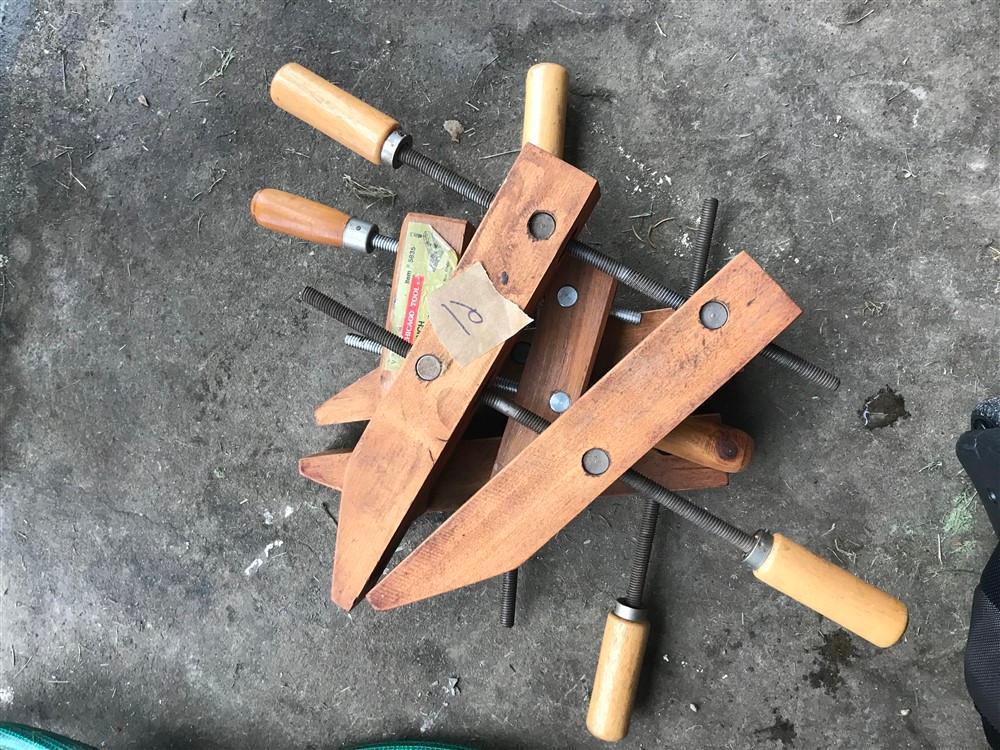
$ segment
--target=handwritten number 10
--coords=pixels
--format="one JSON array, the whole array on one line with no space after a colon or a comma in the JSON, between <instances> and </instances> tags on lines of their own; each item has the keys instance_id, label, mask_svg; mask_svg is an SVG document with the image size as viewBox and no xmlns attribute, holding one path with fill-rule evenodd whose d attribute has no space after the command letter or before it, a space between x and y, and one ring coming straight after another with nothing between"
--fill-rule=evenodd
<instances>
[{"instance_id":1,"label":"handwritten number 10","mask_svg":"<svg viewBox=\"0 0 1000 750\"><path fill-rule=\"evenodd\" d=\"M467 318L470 323L477 325L484 323L483 317L478 310L462 302L455 300L451 300L449 304L459 306L463 308L467 311ZM467 336L472 334L470 332L449 305L442 303L441 305L451 316Z\"/></svg>"}]
</instances>

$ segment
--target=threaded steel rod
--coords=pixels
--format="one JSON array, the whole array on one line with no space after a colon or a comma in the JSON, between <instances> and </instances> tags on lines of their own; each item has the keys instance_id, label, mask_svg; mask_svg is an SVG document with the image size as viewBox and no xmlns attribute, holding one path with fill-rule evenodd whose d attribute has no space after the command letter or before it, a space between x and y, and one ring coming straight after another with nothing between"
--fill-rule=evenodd
<instances>
[{"instance_id":1,"label":"threaded steel rod","mask_svg":"<svg viewBox=\"0 0 1000 750\"><path fill-rule=\"evenodd\" d=\"M514 569L503 574L501 578L501 604L500 623L503 628L513 628L515 621L518 579L518 569Z\"/></svg>"},{"instance_id":2,"label":"threaded steel rod","mask_svg":"<svg viewBox=\"0 0 1000 750\"><path fill-rule=\"evenodd\" d=\"M654 500L648 498L644 501L638 534L633 547L625 603L629 606L639 610L643 608L643 596L656 529L659 515L660 505Z\"/></svg>"},{"instance_id":3,"label":"threaded steel rod","mask_svg":"<svg viewBox=\"0 0 1000 750\"><path fill-rule=\"evenodd\" d=\"M629 469L621 475L621 479L642 494L652 499L703 530L730 543L745 553L749 553L755 545L755 537L683 497L667 489L633 469ZM305 287L301 297L304 302L402 357L406 357L411 345L403 339L312 287ZM512 402L498 389L489 386L481 395L480 402L537 433L541 433L550 425L549 421L531 411Z\"/></svg>"},{"instance_id":4,"label":"threaded steel rod","mask_svg":"<svg viewBox=\"0 0 1000 750\"><path fill-rule=\"evenodd\" d=\"M383 351L383 347L373 340L353 333L350 333L344 336L344 344L350 347L376 355L380 355Z\"/></svg>"},{"instance_id":5,"label":"threaded steel rod","mask_svg":"<svg viewBox=\"0 0 1000 750\"><path fill-rule=\"evenodd\" d=\"M648 497L702 529L730 543L745 553L749 553L755 545L754 537L685 498L667 489L633 469L629 469L620 478L641 494ZM494 390L488 388L481 398L482 402L504 415L540 434L550 423L542 417L510 401Z\"/></svg>"},{"instance_id":6,"label":"threaded steel rod","mask_svg":"<svg viewBox=\"0 0 1000 750\"><path fill-rule=\"evenodd\" d=\"M395 254L398 249L398 239L376 233L371 236L369 240L371 247L378 250Z\"/></svg>"},{"instance_id":7,"label":"threaded steel rod","mask_svg":"<svg viewBox=\"0 0 1000 750\"><path fill-rule=\"evenodd\" d=\"M693 255L690 268L687 293L688 297L693 296L704 283L708 259L719 202L714 198L706 198L702 203L699 223L693 244Z\"/></svg>"},{"instance_id":8,"label":"threaded steel rod","mask_svg":"<svg viewBox=\"0 0 1000 750\"><path fill-rule=\"evenodd\" d=\"M572 238L567 245L567 254L603 271L625 285L660 303L675 309L679 308L687 297L585 244ZM412 167L486 210L496 195L418 151L410 145L403 145L397 155L400 163ZM841 382L835 375L804 359L771 343L759 355L826 389L836 390Z\"/></svg>"},{"instance_id":9,"label":"threaded steel rod","mask_svg":"<svg viewBox=\"0 0 1000 750\"><path fill-rule=\"evenodd\" d=\"M633 547L625 602L628 606L638 609L642 609L645 588L651 555L661 505L651 499L647 499L644 504L638 533ZM693 246L694 250L688 282L688 296L695 294L704 282L711 242L719 203L715 198L706 198L702 204L699 223Z\"/></svg>"}]
</instances>

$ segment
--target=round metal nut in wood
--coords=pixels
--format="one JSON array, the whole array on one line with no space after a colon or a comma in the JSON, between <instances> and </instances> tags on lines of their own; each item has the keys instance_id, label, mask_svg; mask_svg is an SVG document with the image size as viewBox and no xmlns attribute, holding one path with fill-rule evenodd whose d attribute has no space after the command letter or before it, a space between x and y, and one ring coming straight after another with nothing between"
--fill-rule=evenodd
<instances>
[{"instance_id":1,"label":"round metal nut in wood","mask_svg":"<svg viewBox=\"0 0 1000 750\"><path fill-rule=\"evenodd\" d=\"M594 476L599 476L606 472L610 467L610 456L605 450L598 448L592 448L585 452L582 458L582 465L587 474Z\"/></svg>"},{"instance_id":2,"label":"round metal nut in wood","mask_svg":"<svg viewBox=\"0 0 1000 750\"><path fill-rule=\"evenodd\" d=\"M425 354L418 358L415 364L415 371L418 378L424 381L432 381L439 377L443 371L443 364L439 358L431 354Z\"/></svg>"}]
</instances>

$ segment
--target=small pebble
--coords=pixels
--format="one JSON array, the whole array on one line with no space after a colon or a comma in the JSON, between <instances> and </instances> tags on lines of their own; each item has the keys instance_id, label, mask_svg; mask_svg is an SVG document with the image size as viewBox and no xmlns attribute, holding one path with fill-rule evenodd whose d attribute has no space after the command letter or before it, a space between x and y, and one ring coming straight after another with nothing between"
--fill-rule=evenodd
<instances>
[{"instance_id":1,"label":"small pebble","mask_svg":"<svg viewBox=\"0 0 1000 750\"><path fill-rule=\"evenodd\" d=\"M453 143L459 143L465 131L464 127L460 121L456 120L446 120L443 124L444 129L449 134L450 138Z\"/></svg>"}]
</instances>

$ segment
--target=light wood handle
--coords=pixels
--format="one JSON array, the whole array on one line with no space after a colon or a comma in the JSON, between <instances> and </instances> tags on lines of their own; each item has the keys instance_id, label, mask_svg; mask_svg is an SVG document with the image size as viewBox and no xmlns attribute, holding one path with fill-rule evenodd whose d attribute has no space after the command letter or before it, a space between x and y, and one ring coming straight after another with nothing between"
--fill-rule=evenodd
<instances>
[{"instance_id":1,"label":"light wood handle","mask_svg":"<svg viewBox=\"0 0 1000 750\"><path fill-rule=\"evenodd\" d=\"M631 621L620 617L612 611L607 619L590 700L586 724L591 734L597 738L609 742L618 742L627 735L650 627L649 621Z\"/></svg>"},{"instance_id":2,"label":"light wood handle","mask_svg":"<svg viewBox=\"0 0 1000 750\"><path fill-rule=\"evenodd\" d=\"M277 106L320 131L375 164L380 164L381 149L388 135L399 127L398 122L298 64L288 63L279 69L272 81L270 89L271 97Z\"/></svg>"},{"instance_id":3,"label":"light wood handle","mask_svg":"<svg viewBox=\"0 0 1000 750\"><path fill-rule=\"evenodd\" d=\"M902 602L838 566L816 555L809 550L779 533L774 533L772 548L767 558L753 573L758 579L836 623L851 632L879 647L886 648L899 641L906 629L908 621L907 607Z\"/></svg>"},{"instance_id":4,"label":"light wood handle","mask_svg":"<svg viewBox=\"0 0 1000 750\"><path fill-rule=\"evenodd\" d=\"M569 73L563 66L553 63L539 63L530 68L526 77L524 115L522 133L522 145L530 143L562 159L569 85Z\"/></svg>"},{"instance_id":5,"label":"light wood handle","mask_svg":"<svg viewBox=\"0 0 1000 750\"><path fill-rule=\"evenodd\" d=\"M737 473L746 468L752 457L754 441L746 432L720 423L713 419L695 415L686 419L655 446L659 450L688 460L702 466L730 473Z\"/></svg>"},{"instance_id":6,"label":"light wood handle","mask_svg":"<svg viewBox=\"0 0 1000 750\"><path fill-rule=\"evenodd\" d=\"M250 207L251 213L258 224L268 229L294 237L312 242L342 247L344 230L351 217L333 208L290 193L274 189L262 189L253 196Z\"/></svg>"}]
</instances>

